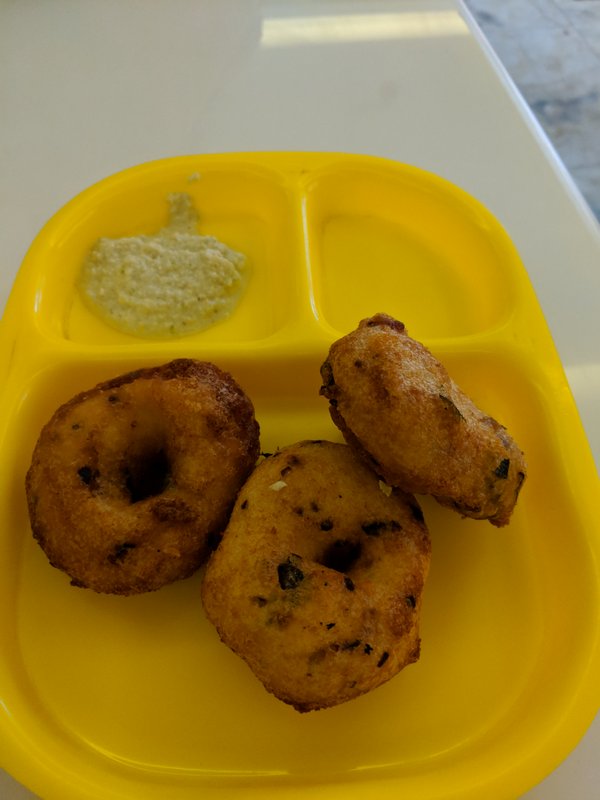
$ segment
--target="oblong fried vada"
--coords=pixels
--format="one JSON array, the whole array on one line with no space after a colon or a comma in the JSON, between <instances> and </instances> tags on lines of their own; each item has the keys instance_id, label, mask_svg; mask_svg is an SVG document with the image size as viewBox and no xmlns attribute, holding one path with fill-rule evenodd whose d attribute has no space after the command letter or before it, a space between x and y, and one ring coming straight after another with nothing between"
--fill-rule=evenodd
<instances>
[{"instance_id":1,"label":"oblong fried vada","mask_svg":"<svg viewBox=\"0 0 600 800\"><path fill-rule=\"evenodd\" d=\"M191 575L208 556L212 541L225 527L238 490L257 461L259 450L259 429L250 400L232 377L210 363L180 358L165 365L127 373L81 393L60 407L41 431L25 481L32 532L53 565L67 573L75 585L100 592L126 595L154 590L170 582Z\"/></svg>"},{"instance_id":2,"label":"oblong fried vada","mask_svg":"<svg viewBox=\"0 0 600 800\"><path fill-rule=\"evenodd\" d=\"M376 475L347 445L320 441L305 441L285 448L260 463L241 490L223 539L209 560L202 586L202 599L207 616L216 627L223 642L244 659L268 691L300 711L322 709L347 701L382 684L420 656L419 627L423 588L430 561L430 541L421 510L414 498L396 489L384 491Z\"/></svg>"},{"instance_id":3,"label":"oblong fried vada","mask_svg":"<svg viewBox=\"0 0 600 800\"><path fill-rule=\"evenodd\" d=\"M476 406L451 379L443 365L420 343L409 337L402 323L385 314L378 314L360 322L357 329L333 343L321 370L323 385L320 392L329 400L331 417L348 441L367 457L376 472L391 485L398 485L410 492L433 495L441 504L451 507L468 517L486 519L498 527L508 523L526 473L523 454L504 427Z\"/></svg>"}]
</instances>

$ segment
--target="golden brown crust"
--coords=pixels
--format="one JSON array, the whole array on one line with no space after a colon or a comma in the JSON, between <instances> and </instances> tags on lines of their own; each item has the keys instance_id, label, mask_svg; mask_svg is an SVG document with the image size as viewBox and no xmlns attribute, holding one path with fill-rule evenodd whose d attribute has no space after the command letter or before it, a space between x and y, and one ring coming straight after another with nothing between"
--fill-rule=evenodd
<instances>
[{"instance_id":1,"label":"golden brown crust","mask_svg":"<svg viewBox=\"0 0 600 800\"><path fill-rule=\"evenodd\" d=\"M208 556L212 539L224 530L238 490L255 464L259 453L259 431L252 404L233 378L210 363L181 358L161 366L137 370L104 382L72 398L56 411L39 436L25 484L33 534L53 565L69 574L73 584L107 593L130 594L154 590L170 582L191 575Z\"/></svg>"},{"instance_id":2,"label":"golden brown crust","mask_svg":"<svg viewBox=\"0 0 600 800\"><path fill-rule=\"evenodd\" d=\"M419 658L419 626L422 592L430 561L430 541L421 511L414 498L398 490L383 491L377 477L347 445L305 441L285 448L260 463L241 491L222 541L209 560L202 586L204 609L225 643L246 661L266 689L301 712L331 707L375 688Z\"/></svg>"},{"instance_id":3,"label":"golden brown crust","mask_svg":"<svg viewBox=\"0 0 600 800\"><path fill-rule=\"evenodd\" d=\"M321 370L323 382L321 393L329 399L331 417L349 443L359 450L377 472L389 483L418 494L431 494L441 503L455 509L465 516L488 520L499 527L508 523L526 473L523 454L502 425L476 407L449 376L446 370L423 345L409 337L402 323L384 313L361 321L357 329L334 343Z\"/></svg>"}]
</instances>

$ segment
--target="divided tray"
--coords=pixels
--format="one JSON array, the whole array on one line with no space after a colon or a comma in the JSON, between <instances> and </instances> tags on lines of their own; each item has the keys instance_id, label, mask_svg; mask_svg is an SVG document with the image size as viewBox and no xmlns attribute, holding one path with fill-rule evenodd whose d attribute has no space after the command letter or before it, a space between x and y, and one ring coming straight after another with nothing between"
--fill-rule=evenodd
<instances>
[{"instance_id":1,"label":"divided tray","mask_svg":"<svg viewBox=\"0 0 600 800\"><path fill-rule=\"evenodd\" d=\"M564 374L523 265L501 225L474 198L440 178L410 166L364 156L308 153L241 154L176 157L138 166L103 180L68 203L41 231L23 262L0 327L0 636L0 758L3 767L45 799L262 798L394 796L412 798L514 798L541 779L578 743L600 704L598 478ZM374 692L330 710L301 715L268 694L240 659L226 648L204 616L199 592L202 573L145 596L113 597L73 588L64 574L52 568L30 534L23 481L38 434L55 409L75 393L128 370L185 356L208 360L231 372L254 402L264 452L307 438L341 439L320 393L320 367L332 342L378 311L402 319L411 335L425 343L478 405L505 425L526 453L529 474L510 524L501 529L462 517L420 497L433 544L431 569L424 596L421 659ZM121 334L93 315L81 301L75 283L85 255L96 239L156 232L167 223L167 194L189 192L199 213L199 232L213 235L247 255L251 273L247 290L232 317L202 332L177 339L148 340Z\"/></svg>"}]
</instances>

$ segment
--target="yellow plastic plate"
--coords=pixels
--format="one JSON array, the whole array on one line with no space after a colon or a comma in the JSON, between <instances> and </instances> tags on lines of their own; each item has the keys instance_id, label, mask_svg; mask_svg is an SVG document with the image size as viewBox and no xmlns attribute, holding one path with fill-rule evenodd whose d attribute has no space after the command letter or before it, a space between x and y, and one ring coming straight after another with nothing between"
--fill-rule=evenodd
<instances>
[{"instance_id":1,"label":"yellow plastic plate","mask_svg":"<svg viewBox=\"0 0 600 800\"><path fill-rule=\"evenodd\" d=\"M409 166L366 157L326 154L278 153L180 157L138 166L100 182L63 207L36 238L21 268L0 329L0 543L0 741L2 766L46 799L189 798L401 797L406 798L514 798L545 776L576 745L600 704L598 478L552 341L518 255L497 221L473 198L439 178ZM421 660L372 693L334 709L302 715L268 695L241 660L222 645L203 613L199 593L201 574L148 595L127 598L104 596L71 587L67 577L50 566L29 532L23 481L38 432L57 406L78 391L123 371L184 356L210 360L232 372L254 401L267 452L306 437L340 439L319 392L319 369L331 342L379 310L396 316L444 362L451 374L481 407L504 423L526 452L530 473L508 528L462 519L425 498L423 506L433 541L432 567L425 594ZM153 233L167 222L167 193L189 191L200 213L200 230L247 254L253 274L244 298L231 318L191 337L155 342L122 335L99 321L81 304L74 283L85 253L98 237Z\"/></svg>"}]
</instances>

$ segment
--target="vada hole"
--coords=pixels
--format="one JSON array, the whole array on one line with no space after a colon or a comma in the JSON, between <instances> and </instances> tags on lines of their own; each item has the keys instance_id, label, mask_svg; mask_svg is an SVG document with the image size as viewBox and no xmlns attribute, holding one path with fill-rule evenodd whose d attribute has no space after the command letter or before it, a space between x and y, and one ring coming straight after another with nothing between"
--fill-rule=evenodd
<instances>
[{"instance_id":1,"label":"vada hole","mask_svg":"<svg viewBox=\"0 0 600 800\"><path fill-rule=\"evenodd\" d=\"M351 569L360 557L361 553L361 543L349 540L337 540L328 546L319 562L323 566L341 573L346 573Z\"/></svg>"},{"instance_id":2,"label":"vada hole","mask_svg":"<svg viewBox=\"0 0 600 800\"><path fill-rule=\"evenodd\" d=\"M164 450L160 449L152 452L140 454L125 466L125 485L131 505L145 499L159 495L166 490L170 477L170 463Z\"/></svg>"}]
</instances>

